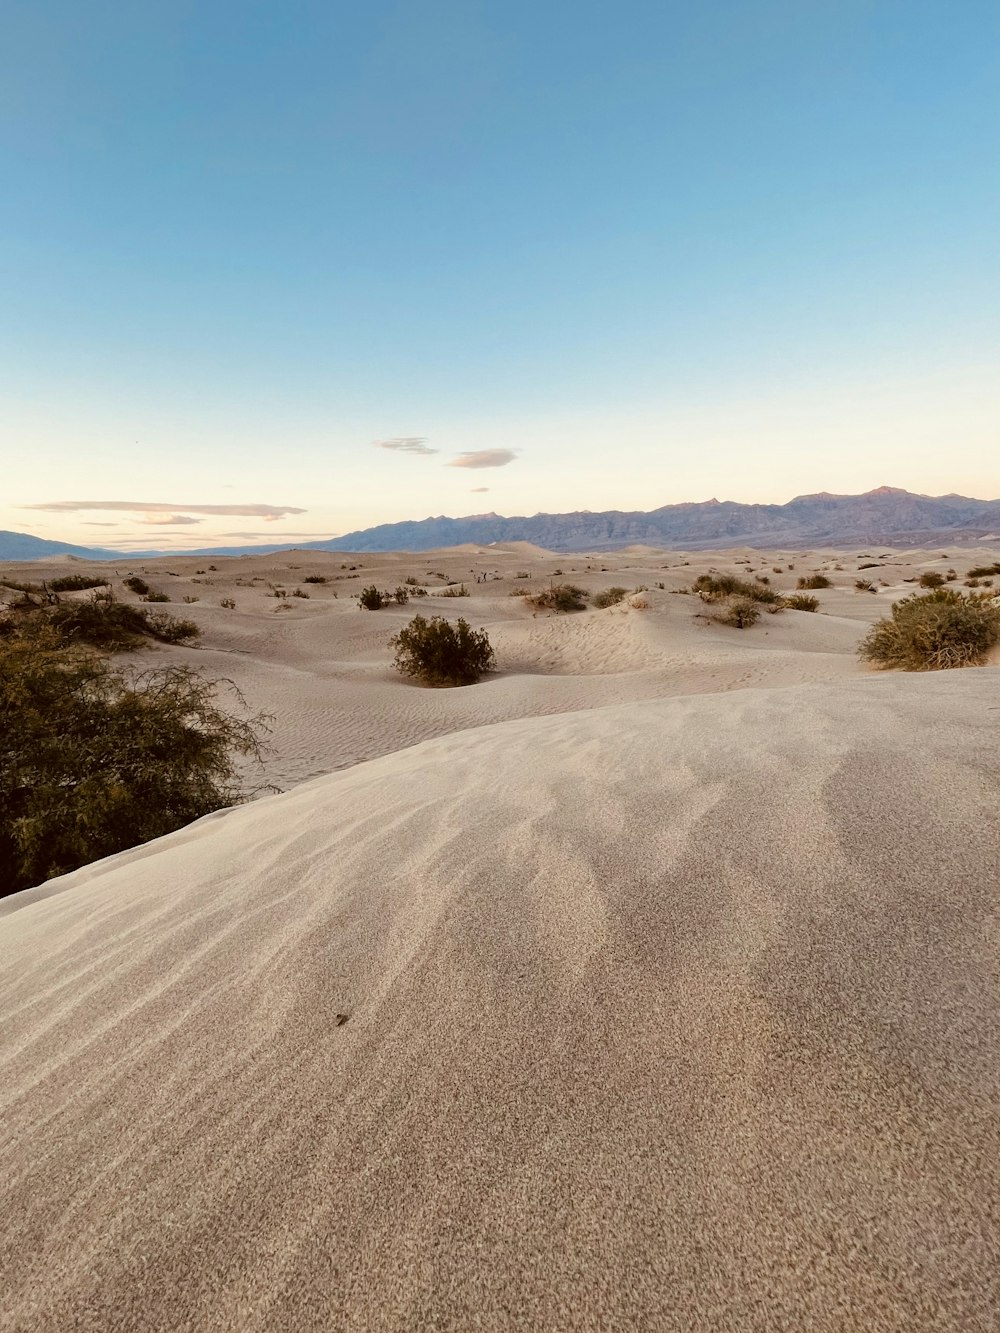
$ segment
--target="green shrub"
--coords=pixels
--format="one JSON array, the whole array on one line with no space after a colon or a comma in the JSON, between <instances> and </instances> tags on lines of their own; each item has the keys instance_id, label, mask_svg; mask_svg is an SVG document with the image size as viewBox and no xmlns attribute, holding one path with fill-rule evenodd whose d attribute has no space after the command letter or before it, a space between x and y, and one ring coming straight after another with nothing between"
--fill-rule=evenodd
<instances>
[{"instance_id":1,"label":"green shrub","mask_svg":"<svg viewBox=\"0 0 1000 1333\"><path fill-rule=\"evenodd\" d=\"M373 584L363 588L359 596L359 603L361 608L371 611L381 609L386 603L388 597Z\"/></svg>"},{"instance_id":2,"label":"green shrub","mask_svg":"<svg viewBox=\"0 0 1000 1333\"><path fill-rule=\"evenodd\" d=\"M873 624L859 647L861 657L883 668L896 668L912 671L934 670L975 665L982 662L991 648L1000 642L1000 610L987 595L966 595L954 589L942 587L923 594L912 594L893 605L890 616Z\"/></svg>"},{"instance_id":3,"label":"green shrub","mask_svg":"<svg viewBox=\"0 0 1000 1333\"><path fill-rule=\"evenodd\" d=\"M967 577L972 578L979 578L1000 575L1000 562L992 565L974 567L968 571Z\"/></svg>"},{"instance_id":4,"label":"green shrub","mask_svg":"<svg viewBox=\"0 0 1000 1333\"><path fill-rule=\"evenodd\" d=\"M410 590L405 586L401 585L397 587L392 595L394 600L397 605L404 605L408 604L410 597Z\"/></svg>"},{"instance_id":5,"label":"green shrub","mask_svg":"<svg viewBox=\"0 0 1000 1333\"><path fill-rule=\"evenodd\" d=\"M816 612L820 604L818 598L805 594L790 594L782 598L782 604L784 608L797 610L805 612Z\"/></svg>"},{"instance_id":6,"label":"green shrub","mask_svg":"<svg viewBox=\"0 0 1000 1333\"><path fill-rule=\"evenodd\" d=\"M124 585L134 592L139 595L147 595L150 591L150 586L144 579L137 575L130 575L123 580Z\"/></svg>"},{"instance_id":7,"label":"green shrub","mask_svg":"<svg viewBox=\"0 0 1000 1333\"><path fill-rule=\"evenodd\" d=\"M440 596L452 598L471 596L464 583L457 584L453 582L440 591Z\"/></svg>"},{"instance_id":8,"label":"green shrub","mask_svg":"<svg viewBox=\"0 0 1000 1333\"><path fill-rule=\"evenodd\" d=\"M108 584L108 578L91 575L73 574L49 580L47 585L53 592L82 591L104 586Z\"/></svg>"},{"instance_id":9,"label":"green shrub","mask_svg":"<svg viewBox=\"0 0 1000 1333\"><path fill-rule=\"evenodd\" d=\"M945 579L943 575L937 572L930 571L926 571L920 575L918 582L920 587L928 589L934 589L942 587L945 583Z\"/></svg>"},{"instance_id":10,"label":"green shrub","mask_svg":"<svg viewBox=\"0 0 1000 1333\"><path fill-rule=\"evenodd\" d=\"M826 575L819 573L814 574L798 578L796 587L800 589L820 589L832 587L833 585L831 581Z\"/></svg>"},{"instance_id":11,"label":"green shrub","mask_svg":"<svg viewBox=\"0 0 1000 1333\"><path fill-rule=\"evenodd\" d=\"M20 623L17 632L0 637L0 767L0 892L15 892L98 859L170 832L206 814L244 800L236 780L234 755L260 759L260 737L267 721L261 716L242 720L220 709L216 699L225 682L204 679L186 668L173 667L132 676L111 668L104 658L66 646L53 626L33 618Z\"/></svg>"},{"instance_id":12,"label":"green shrub","mask_svg":"<svg viewBox=\"0 0 1000 1333\"><path fill-rule=\"evenodd\" d=\"M529 603L539 609L552 610L563 613L585 610L587 595L586 591L574 585L553 585L536 593L528 598Z\"/></svg>"},{"instance_id":13,"label":"green shrub","mask_svg":"<svg viewBox=\"0 0 1000 1333\"><path fill-rule=\"evenodd\" d=\"M474 631L465 619L460 618L454 625L443 617L433 616L429 620L418 614L388 642L395 650L394 665L402 674L413 677L433 686L454 686L475 683L484 674L496 668L494 653L485 630Z\"/></svg>"},{"instance_id":14,"label":"green shrub","mask_svg":"<svg viewBox=\"0 0 1000 1333\"><path fill-rule=\"evenodd\" d=\"M766 604L776 604L780 601L779 594L769 587L758 581L750 582L731 574L703 574L696 579L691 588L706 602L720 601L732 596L739 596L755 602Z\"/></svg>"},{"instance_id":15,"label":"green shrub","mask_svg":"<svg viewBox=\"0 0 1000 1333\"><path fill-rule=\"evenodd\" d=\"M618 604L623 600L627 593L627 589L619 586L615 586L595 595L592 599L592 604L599 609L604 609Z\"/></svg>"},{"instance_id":16,"label":"green shrub","mask_svg":"<svg viewBox=\"0 0 1000 1333\"><path fill-rule=\"evenodd\" d=\"M0 638L8 639L46 625L62 644L83 644L106 651L122 651L139 647L150 638L169 643L178 643L199 637L200 629L194 622L176 619L168 614L150 612L144 607L118 602L110 593L96 594L88 601L16 608L14 615L0 621Z\"/></svg>"}]
</instances>

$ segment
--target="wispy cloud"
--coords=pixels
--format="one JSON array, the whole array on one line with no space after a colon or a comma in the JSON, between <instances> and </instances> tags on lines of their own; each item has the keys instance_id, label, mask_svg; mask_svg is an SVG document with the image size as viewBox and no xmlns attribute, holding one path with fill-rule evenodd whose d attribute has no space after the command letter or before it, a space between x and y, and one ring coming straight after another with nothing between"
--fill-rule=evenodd
<instances>
[{"instance_id":1,"label":"wispy cloud","mask_svg":"<svg viewBox=\"0 0 1000 1333\"><path fill-rule=\"evenodd\" d=\"M119 523L113 522L89 521L81 521L83 526L94 526L108 528L115 528L121 526Z\"/></svg>"},{"instance_id":2,"label":"wispy cloud","mask_svg":"<svg viewBox=\"0 0 1000 1333\"><path fill-rule=\"evenodd\" d=\"M450 467L477 469L503 467L515 460L517 453L508 449L488 449L476 451L465 451L446 465Z\"/></svg>"},{"instance_id":3,"label":"wispy cloud","mask_svg":"<svg viewBox=\"0 0 1000 1333\"><path fill-rule=\"evenodd\" d=\"M115 500L67 500L18 506L22 509L55 512L93 511L120 511L138 514L143 513L192 514L258 517L268 522L276 521L288 515L306 513L305 509L285 505L249 504L218 505L169 503Z\"/></svg>"},{"instance_id":4,"label":"wispy cloud","mask_svg":"<svg viewBox=\"0 0 1000 1333\"><path fill-rule=\"evenodd\" d=\"M243 531L241 532L226 532L219 535L223 537L243 539L267 538L273 541L277 538L283 541L287 538L308 538L318 540L330 539L339 534L332 534L328 532L286 532L276 533L263 531Z\"/></svg>"},{"instance_id":5,"label":"wispy cloud","mask_svg":"<svg viewBox=\"0 0 1000 1333\"><path fill-rule=\"evenodd\" d=\"M427 437L392 437L385 439L373 441L374 447L408 453L423 456L438 454L439 450L429 447L426 442Z\"/></svg>"},{"instance_id":6,"label":"wispy cloud","mask_svg":"<svg viewBox=\"0 0 1000 1333\"><path fill-rule=\"evenodd\" d=\"M162 526L174 526L198 524L205 522L203 518L179 514L146 512L142 516L140 521L145 525Z\"/></svg>"},{"instance_id":7,"label":"wispy cloud","mask_svg":"<svg viewBox=\"0 0 1000 1333\"><path fill-rule=\"evenodd\" d=\"M486 493L491 489L488 487L475 487L471 489L471 493Z\"/></svg>"}]
</instances>

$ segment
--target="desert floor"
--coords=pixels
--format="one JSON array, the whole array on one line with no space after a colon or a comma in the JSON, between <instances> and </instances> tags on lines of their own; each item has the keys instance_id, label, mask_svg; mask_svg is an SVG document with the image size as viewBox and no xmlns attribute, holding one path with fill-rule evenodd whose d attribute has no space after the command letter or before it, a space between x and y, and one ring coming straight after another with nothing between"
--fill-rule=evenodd
<instances>
[{"instance_id":1,"label":"desert floor","mask_svg":"<svg viewBox=\"0 0 1000 1333\"><path fill-rule=\"evenodd\" d=\"M996 1331L1000 1324L1000 665L916 675L867 671L855 655L859 636L926 570L957 573L1000 558L998 550L867 551L656 553L566 557L520 548L359 557L323 555L148 561L145 577L205 630L198 646L136 653L137 667L181 661L235 681L252 708L276 715L266 777L285 789L0 902L0 1331L132 1330L625 1333ZM393 672L387 638L415 612L460 615L489 630L500 664L496 675L463 690L425 690ZM778 591L818 569L833 579L817 614L783 611L742 632L712 622L689 585L710 568L766 574ZM537 616L512 590L554 581L645 589L609 610ZM364 613L351 596L368 582L392 589L409 575L429 590L409 606ZM88 568L65 561L3 570L20 579ZM441 596L447 578L464 579L469 598Z\"/></svg>"}]
</instances>

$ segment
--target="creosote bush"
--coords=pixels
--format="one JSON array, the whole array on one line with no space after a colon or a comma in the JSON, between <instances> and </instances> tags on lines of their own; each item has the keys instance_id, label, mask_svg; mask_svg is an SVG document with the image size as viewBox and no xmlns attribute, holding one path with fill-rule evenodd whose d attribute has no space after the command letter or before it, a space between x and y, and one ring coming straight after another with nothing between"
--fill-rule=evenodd
<instances>
[{"instance_id":1,"label":"creosote bush","mask_svg":"<svg viewBox=\"0 0 1000 1333\"><path fill-rule=\"evenodd\" d=\"M627 589L619 586L615 586L595 595L592 599L592 604L599 609L604 609L618 604L623 600L627 593Z\"/></svg>"},{"instance_id":2,"label":"creosote bush","mask_svg":"<svg viewBox=\"0 0 1000 1333\"><path fill-rule=\"evenodd\" d=\"M705 601L710 602L721 601L732 596L739 596L754 602L765 604L777 604L781 601L778 593L759 581L750 582L730 574L703 574L696 579L691 589Z\"/></svg>"},{"instance_id":3,"label":"creosote bush","mask_svg":"<svg viewBox=\"0 0 1000 1333\"><path fill-rule=\"evenodd\" d=\"M756 601L748 597L742 596L734 596L728 602L725 608L712 616L715 621L741 629L747 628L758 622L760 615L760 607Z\"/></svg>"},{"instance_id":4,"label":"creosote bush","mask_svg":"<svg viewBox=\"0 0 1000 1333\"><path fill-rule=\"evenodd\" d=\"M891 616L874 623L858 648L862 658L880 667L919 671L971 666L982 663L988 653L1000 640L1000 608L985 594L966 595L953 588L942 587L923 594L913 594L892 605Z\"/></svg>"},{"instance_id":5,"label":"creosote bush","mask_svg":"<svg viewBox=\"0 0 1000 1333\"><path fill-rule=\"evenodd\" d=\"M943 575L937 572L931 571L925 571L920 576L918 581L920 587L930 589L941 588L945 583L945 579Z\"/></svg>"},{"instance_id":6,"label":"creosote bush","mask_svg":"<svg viewBox=\"0 0 1000 1333\"><path fill-rule=\"evenodd\" d=\"M432 616L429 620L418 614L388 642L395 651L394 665L402 674L419 679L426 684L439 687L473 684L495 667L495 657L486 630L475 631L463 617L453 624L443 617Z\"/></svg>"},{"instance_id":7,"label":"creosote bush","mask_svg":"<svg viewBox=\"0 0 1000 1333\"><path fill-rule=\"evenodd\" d=\"M53 592L83 591L108 585L108 581L106 577L78 574L62 576L48 581L47 585Z\"/></svg>"},{"instance_id":8,"label":"creosote bush","mask_svg":"<svg viewBox=\"0 0 1000 1333\"><path fill-rule=\"evenodd\" d=\"M995 575L1000 575L1000 562L991 565L974 567L968 571L967 577L972 578L978 578L989 577Z\"/></svg>"},{"instance_id":9,"label":"creosote bush","mask_svg":"<svg viewBox=\"0 0 1000 1333\"><path fill-rule=\"evenodd\" d=\"M96 593L87 601L21 603L12 609L13 613L0 620L0 640L12 638L34 626L47 626L63 644L84 644L101 650L113 652L137 648L150 639L168 643L181 643L197 638L201 631L194 622L177 619L169 614L152 612L143 607L119 602L109 593Z\"/></svg>"},{"instance_id":10,"label":"creosote bush","mask_svg":"<svg viewBox=\"0 0 1000 1333\"><path fill-rule=\"evenodd\" d=\"M361 590L359 597L359 604L361 608L369 611L381 609L386 604L387 596L374 585L369 585Z\"/></svg>"},{"instance_id":11,"label":"creosote bush","mask_svg":"<svg viewBox=\"0 0 1000 1333\"><path fill-rule=\"evenodd\" d=\"M325 584L327 580L326 576L316 575L307 575L303 580L304 583L315 584Z\"/></svg>"},{"instance_id":12,"label":"creosote bush","mask_svg":"<svg viewBox=\"0 0 1000 1333\"><path fill-rule=\"evenodd\" d=\"M440 596L452 598L471 596L464 583L452 583L441 590Z\"/></svg>"},{"instance_id":13,"label":"creosote bush","mask_svg":"<svg viewBox=\"0 0 1000 1333\"><path fill-rule=\"evenodd\" d=\"M799 577L797 581L797 587L800 589L818 589L829 588L833 586L832 581L825 575L820 573L816 573L807 576Z\"/></svg>"},{"instance_id":14,"label":"creosote bush","mask_svg":"<svg viewBox=\"0 0 1000 1333\"><path fill-rule=\"evenodd\" d=\"M563 613L585 610L587 595L586 591L574 585L558 584L539 591L527 599L530 604L541 610L552 610Z\"/></svg>"},{"instance_id":15,"label":"creosote bush","mask_svg":"<svg viewBox=\"0 0 1000 1333\"><path fill-rule=\"evenodd\" d=\"M172 831L208 813L244 800L236 779L234 756L259 760L265 717L240 718L220 709L216 699L229 682L206 680L187 668L171 667L135 675L115 669L95 653L66 645L53 625L31 616L0 639L0 803L0 892L14 892ZM241 709L244 702L232 686Z\"/></svg>"}]
</instances>

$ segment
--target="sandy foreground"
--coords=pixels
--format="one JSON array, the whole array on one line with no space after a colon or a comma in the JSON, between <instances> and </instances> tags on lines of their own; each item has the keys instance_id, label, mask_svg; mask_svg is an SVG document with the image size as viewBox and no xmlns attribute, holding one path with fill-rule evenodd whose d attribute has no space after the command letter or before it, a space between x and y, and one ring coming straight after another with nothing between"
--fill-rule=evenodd
<instances>
[{"instance_id":1,"label":"sandy foreground","mask_svg":"<svg viewBox=\"0 0 1000 1333\"><path fill-rule=\"evenodd\" d=\"M205 629L199 647L150 650L139 665L183 661L235 680L253 707L277 714L268 779L290 789L0 902L0 1329L5 1330L963 1330L1000 1329L1000 665L920 676L865 672L856 660L856 640L923 569L965 570L1000 557L992 551L886 552L549 555L527 547L364 558L317 554L147 563L147 577ZM425 691L393 673L386 638L416 611L464 616L489 630L501 671L466 690ZM782 591L816 568L830 573L819 614L784 612L741 632L707 622L699 599L677 593L705 568L746 571L745 559ZM596 591L614 584L649 588L621 607L564 617L535 616L510 590L553 576ZM465 579L472 596L364 614L350 594L434 572ZM875 579L877 594L854 591L856 577Z\"/></svg>"}]
</instances>

